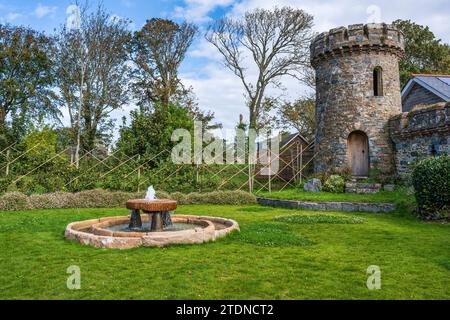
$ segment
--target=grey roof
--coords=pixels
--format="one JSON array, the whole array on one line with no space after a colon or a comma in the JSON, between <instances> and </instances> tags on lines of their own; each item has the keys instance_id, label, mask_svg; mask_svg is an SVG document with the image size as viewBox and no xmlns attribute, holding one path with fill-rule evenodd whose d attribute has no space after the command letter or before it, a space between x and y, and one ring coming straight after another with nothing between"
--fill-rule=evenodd
<instances>
[{"instance_id":1,"label":"grey roof","mask_svg":"<svg viewBox=\"0 0 450 320\"><path fill-rule=\"evenodd\" d=\"M413 78L411 78L402 91L402 97L404 97L408 94L412 87L412 84L416 83L435 94L441 98L446 101L450 101L450 75L413 75Z\"/></svg>"},{"instance_id":2,"label":"grey roof","mask_svg":"<svg viewBox=\"0 0 450 320\"><path fill-rule=\"evenodd\" d=\"M292 140L298 136L300 136L299 133L293 133L295 134L291 134L283 136L283 137L280 143L280 147L284 147L284 146L292 141Z\"/></svg>"},{"instance_id":3,"label":"grey roof","mask_svg":"<svg viewBox=\"0 0 450 320\"><path fill-rule=\"evenodd\" d=\"M300 133L295 133L291 134L285 135L281 138L279 146L281 150L282 149L290 145L290 144L294 139L298 137L306 143L304 144L310 145L310 142L303 137ZM258 150L264 149L267 148L267 141L263 141L265 142L260 142L257 144Z\"/></svg>"}]
</instances>

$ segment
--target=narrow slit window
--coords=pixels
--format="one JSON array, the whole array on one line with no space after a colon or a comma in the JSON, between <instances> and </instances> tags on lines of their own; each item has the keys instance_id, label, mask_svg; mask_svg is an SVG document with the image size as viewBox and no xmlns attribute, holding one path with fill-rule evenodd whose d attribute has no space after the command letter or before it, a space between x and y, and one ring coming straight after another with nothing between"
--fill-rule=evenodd
<instances>
[{"instance_id":1,"label":"narrow slit window","mask_svg":"<svg viewBox=\"0 0 450 320\"><path fill-rule=\"evenodd\" d=\"M381 67L377 67L374 69L373 76L373 80L374 96L383 96L383 80L382 69Z\"/></svg>"}]
</instances>

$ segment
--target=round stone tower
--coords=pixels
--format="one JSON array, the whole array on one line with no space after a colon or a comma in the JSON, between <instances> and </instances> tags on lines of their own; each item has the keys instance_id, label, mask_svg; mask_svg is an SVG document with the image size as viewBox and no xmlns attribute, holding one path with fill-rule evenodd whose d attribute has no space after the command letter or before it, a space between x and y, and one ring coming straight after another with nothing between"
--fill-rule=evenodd
<instances>
[{"instance_id":1,"label":"round stone tower","mask_svg":"<svg viewBox=\"0 0 450 320\"><path fill-rule=\"evenodd\" d=\"M316 71L316 118L317 122L315 172L340 171L349 172L355 176L367 176L370 169L377 169L388 174L394 172L394 152L392 143L389 137L388 122L389 118L400 113L402 109L399 73L399 61L404 52L404 38L402 33L391 25L385 24L360 24L336 28L317 36L311 44L311 62Z\"/></svg>"}]
</instances>

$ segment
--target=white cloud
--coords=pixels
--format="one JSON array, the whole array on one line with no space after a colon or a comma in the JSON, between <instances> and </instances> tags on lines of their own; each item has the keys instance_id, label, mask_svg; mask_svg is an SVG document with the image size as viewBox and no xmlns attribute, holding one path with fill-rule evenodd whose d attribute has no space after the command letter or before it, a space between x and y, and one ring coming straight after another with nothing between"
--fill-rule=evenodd
<instances>
[{"instance_id":1,"label":"white cloud","mask_svg":"<svg viewBox=\"0 0 450 320\"><path fill-rule=\"evenodd\" d=\"M183 83L187 86L192 86L199 101L200 107L205 110L210 110L215 112L216 119L224 124L224 128L232 128L239 122L239 113L245 116L249 113L246 108L241 84L233 74L222 68L220 64L212 62L207 65L202 70L207 76L207 78L198 78L195 73L183 74L180 75Z\"/></svg>"},{"instance_id":2,"label":"white cloud","mask_svg":"<svg viewBox=\"0 0 450 320\"><path fill-rule=\"evenodd\" d=\"M22 17L22 14L13 12L7 14L5 19L8 23L12 23L18 19Z\"/></svg>"},{"instance_id":3,"label":"white cloud","mask_svg":"<svg viewBox=\"0 0 450 320\"><path fill-rule=\"evenodd\" d=\"M66 22L66 27L70 29L75 28L79 29L80 28L81 20L81 16L80 18L81 13L80 8L76 5L69 5L66 10L66 15L68 16Z\"/></svg>"},{"instance_id":4,"label":"white cloud","mask_svg":"<svg viewBox=\"0 0 450 320\"><path fill-rule=\"evenodd\" d=\"M450 43L449 20L450 22L450 9L448 0L429 0L425 2L416 2L413 7L410 0L337 0L333 1L325 0L243 0L234 4L231 13L235 15L240 15L245 11L260 7L269 9L275 6L290 6L303 9L314 16L315 30L319 32L327 31L332 28L371 21L380 21L388 23L398 19L409 19L423 25L428 25L431 30L435 32L437 36L442 38L448 43Z\"/></svg>"},{"instance_id":5,"label":"white cloud","mask_svg":"<svg viewBox=\"0 0 450 320\"><path fill-rule=\"evenodd\" d=\"M207 22L213 20L208 16L211 12L220 7L225 7L233 4L235 2L232 0L185 0L185 6L176 6L172 15L176 18L181 18L192 22L201 23Z\"/></svg>"},{"instance_id":6,"label":"white cloud","mask_svg":"<svg viewBox=\"0 0 450 320\"><path fill-rule=\"evenodd\" d=\"M188 52L188 56L194 58L205 58L209 60L219 61L222 57L218 50L210 43L203 37L202 37L197 41L196 41L194 45L190 51Z\"/></svg>"},{"instance_id":7,"label":"white cloud","mask_svg":"<svg viewBox=\"0 0 450 320\"><path fill-rule=\"evenodd\" d=\"M34 15L39 19L44 17L50 14L54 14L56 12L57 8L58 7L52 6L45 6L39 3L34 12Z\"/></svg>"}]
</instances>

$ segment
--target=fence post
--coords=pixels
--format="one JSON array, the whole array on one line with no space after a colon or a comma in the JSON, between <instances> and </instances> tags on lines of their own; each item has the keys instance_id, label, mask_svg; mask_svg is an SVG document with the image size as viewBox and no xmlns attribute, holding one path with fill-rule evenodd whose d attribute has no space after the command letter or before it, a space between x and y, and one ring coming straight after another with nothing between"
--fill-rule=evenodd
<instances>
[{"instance_id":1,"label":"fence post","mask_svg":"<svg viewBox=\"0 0 450 320\"><path fill-rule=\"evenodd\" d=\"M251 177L251 166L249 162L248 167L248 181L249 189L249 193L252 193Z\"/></svg>"},{"instance_id":2,"label":"fence post","mask_svg":"<svg viewBox=\"0 0 450 320\"><path fill-rule=\"evenodd\" d=\"M299 180L298 176L299 170L299 144L297 141L296 146L296 157L295 166L296 164L295 171L295 182L298 183L300 179L300 182L301 180L301 176ZM300 156L301 158L301 155Z\"/></svg>"},{"instance_id":3,"label":"fence post","mask_svg":"<svg viewBox=\"0 0 450 320\"><path fill-rule=\"evenodd\" d=\"M139 155L138 158L138 187L137 192L140 192L140 188L141 172L141 163L140 165L141 161L140 163L141 157L141 155Z\"/></svg>"},{"instance_id":4,"label":"fence post","mask_svg":"<svg viewBox=\"0 0 450 320\"><path fill-rule=\"evenodd\" d=\"M301 144L300 149L300 184L302 184L303 166L303 144Z\"/></svg>"},{"instance_id":5,"label":"fence post","mask_svg":"<svg viewBox=\"0 0 450 320\"><path fill-rule=\"evenodd\" d=\"M9 157L10 159L10 150L8 149L6 153L6 163L7 161L6 168L6 176L9 176L10 166Z\"/></svg>"},{"instance_id":6,"label":"fence post","mask_svg":"<svg viewBox=\"0 0 450 320\"><path fill-rule=\"evenodd\" d=\"M272 191L272 161L271 150L268 150L269 158L269 162L268 160L269 166L269 193L273 192Z\"/></svg>"},{"instance_id":7,"label":"fence post","mask_svg":"<svg viewBox=\"0 0 450 320\"><path fill-rule=\"evenodd\" d=\"M196 164L196 181L198 187L199 185L199 166L200 165Z\"/></svg>"}]
</instances>

